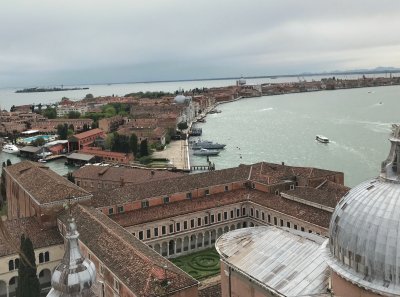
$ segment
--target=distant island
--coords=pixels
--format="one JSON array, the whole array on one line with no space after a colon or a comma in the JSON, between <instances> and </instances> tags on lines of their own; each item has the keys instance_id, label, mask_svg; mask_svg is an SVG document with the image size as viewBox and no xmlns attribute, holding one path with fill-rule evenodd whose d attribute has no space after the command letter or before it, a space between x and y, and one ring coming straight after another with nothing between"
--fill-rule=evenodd
<instances>
[{"instance_id":1,"label":"distant island","mask_svg":"<svg viewBox=\"0 0 400 297\"><path fill-rule=\"evenodd\" d=\"M20 90L15 91L15 93L29 93L44 92L48 92L65 91L82 90L86 90L90 88L86 87L80 88L79 87L69 88L58 87L50 88L42 88L36 87L34 88L28 88Z\"/></svg>"}]
</instances>

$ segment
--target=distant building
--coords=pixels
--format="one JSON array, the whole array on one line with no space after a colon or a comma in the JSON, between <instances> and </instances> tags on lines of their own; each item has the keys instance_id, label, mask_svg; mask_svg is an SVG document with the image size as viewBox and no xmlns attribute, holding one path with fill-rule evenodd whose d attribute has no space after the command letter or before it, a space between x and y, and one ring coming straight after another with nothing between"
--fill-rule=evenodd
<instances>
[{"instance_id":1,"label":"distant building","mask_svg":"<svg viewBox=\"0 0 400 297\"><path fill-rule=\"evenodd\" d=\"M73 135L68 140L68 151L80 150L81 149L85 147L89 146L94 143L97 138L100 137L105 138L105 134L103 130L97 128L88 131Z\"/></svg>"},{"instance_id":2,"label":"distant building","mask_svg":"<svg viewBox=\"0 0 400 297\"><path fill-rule=\"evenodd\" d=\"M128 164L135 159L132 153L126 153L107 151L97 147L85 147L81 149L78 152L82 154L88 154L93 155L96 157L96 161L101 162L119 163L124 164Z\"/></svg>"},{"instance_id":3,"label":"distant building","mask_svg":"<svg viewBox=\"0 0 400 297\"><path fill-rule=\"evenodd\" d=\"M99 128L103 130L106 133L114 132L117 131L120 126L124 124L124 118L121 116L118 115L110 118L106 118L99 120Z\"/></svg>"},{"instance_id":4,"label":"distant building","mask_svg":"<svg viewBox=\"0 0 400 297\"><path fill-rule=\"evenodd\" d=\"M86 115L84 114L88 111L88 107L85 105L72 105L66 104L64 105L58 105L56 109L57 115L57 117L62 117L69 116L67 115L71 112L79 112L80 115Z\"/></svg>"}]
</instances>

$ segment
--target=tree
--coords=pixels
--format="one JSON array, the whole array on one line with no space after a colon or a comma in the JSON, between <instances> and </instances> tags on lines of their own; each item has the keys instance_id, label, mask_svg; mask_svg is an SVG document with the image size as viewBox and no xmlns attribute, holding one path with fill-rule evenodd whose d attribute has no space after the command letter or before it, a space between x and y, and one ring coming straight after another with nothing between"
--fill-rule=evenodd
<instances>
[{"instance_id":1,"label":"tree","mask_svg":"<svg viewBox=\"0 0 400 297\"><path fill-rule=\"evenodd\" d=\"M57 117L57 113L55 108L48 107L47 109L43 111L42 115L48 118L49 119L55 119Z\"/></svg>"},{"instance_id":2,"label":"tree","mask_svg":"<svg viewBox=\"0 0 400 297\"><path fill-rule=\"evenodd\" d=\"M70 111L68 114L68 118L71 119L76 119L80 118L80 114L81 115L79 112L75 111Z\"/></svg>"},{"instance_id":3,"label":"tree","mask_svg":"<svg viewBox=\"0 0 400 297\"><path fill-rule=\"evenodd\" d=\"M16 110L16 106L14 105L12 105L10 109L10 112L14 112Z\"/></svg>"},{"instance_id":4,"label":"tree","mask_svg":"<svg viewBox=\"0 0 400 297\"><path fill-rule=\"evenodd\" d=\"M40 285L39 280L37 276L37 270L34 251L32 242L29 238L22 235L21 238L21 242L19 256L18 280L18 284L16 292L16 297L40 297Z\"/></svg>"},{"instance_id":5,"label":"tree","mask_svg":"<svg viewBox=\"0 0 400 297\"><path fill-rule=\"evenodd\" d=\"M188 127L188 126L187 122L179 122L177 126L179 130L182 130L180 131L187 129Z\"/></svg>"},{"instance_id":6,"label":"tree","mask_svg":"<svg viewBox=\"0 0 400 297\"><path fill-rule=\"evenodd\" d=\"M66 124L62 125L64 124L59 124L57 127L57 134L58 134L60 139L62 140L66 140L68 136L68 125Z\"/></svg>"},{"instance_id":7,"label":"tree","mask_svg":"<svg viewBox=\"0 0 400 297\"><path fill-rule=\"evenodd\" d=\"M11 166L12 164L12 163L10 159L7 159L6 163L7 161L7 166Z\"/></svg>"},{"instance_id":8,"label":"tree","mask_svg":"<svg viewBox=\"0 0 400 297\"><path fill-rule=\"evenodd\" d=\"M68 129L69 129L73 131L75 131L74 126L73 124L70 124Z\"/></svg>"},{"instance_id":9,"label":"tree","mask_svg":"<svg viewBox=\"0 0 400 297\"><path fill-rule=\"evenodd\" d=\"M94 98L93 94L89 93L90 94L86 94L85 99L93 99Z\"/></svg>"},{"instance_id":10,"label":"tree","mask_svg":"<svg viewBox=\"0 0 400 297\"><path fill-rule=\"evenodd\" d=\"M133 133L130 137L129 140L130 151L132 151L133 155L136 156L138 152L138 139L136 135L136 134Z\"/></svg>"},{"instance_id":11,"label":"tree","mask_svg":"<svg viewBox=\"0 0 400 297\"><path fill-rule=\"evenodd\" d=\"M34 146L38 147L39 146L43 146L45 143L45 139L43 137L39 137L37 138L31 142L31 145Z\"/></svg>"},{"instance_id":12,"label":"tree","mask_svg":"<svg viewBox=\"0 0 400 297\"><path fill-rule=\"evenodd\" d=\"M90 130L90 129L89 125L85 123L82 128L83 133L84 132Z\"/></svg>"},{"instance_id":13,"label":"tree","mask_svg":"<svg viewBox=\"0 0 400 297\"><path fill-rule=\"evenodd\" d=\"M140 146L140 156L142 157L147 156L149 155L149 151L147 139L145 139L141 141Z\"/></svg>"}]
</instances>

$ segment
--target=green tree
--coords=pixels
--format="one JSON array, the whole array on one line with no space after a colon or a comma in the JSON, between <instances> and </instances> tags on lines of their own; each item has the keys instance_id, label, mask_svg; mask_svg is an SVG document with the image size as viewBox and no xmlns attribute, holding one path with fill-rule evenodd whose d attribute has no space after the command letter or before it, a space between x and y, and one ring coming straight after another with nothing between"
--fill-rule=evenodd
<instances>
[{"instance_id":1,"label":"green tree","mask_svg":"<svg viewBox=\"0 0 400 297\"><path fill-rule=\"evenodd\" d=\"M7 161L7 166L11 166L12 164L12 163L10 159L7 159L6 163Z\"/></svg>"},{"instance_id":2,"label":"green tree","mask_svg":"<svg viewBox=\"0 0 400 297\"><path fill-rule=\"evenodd\" d=\"M133 133L130 137L129 140L130 151L132 152L134 156L136 156L138 152L138 139L136 135L136 134Z\"/></svg>"},{"instance_id":3,"label":"green tree","mask_svg":"<svg viewBox=\"0 0 400 297\"><path fill-rule=\"evenodd\" d=\"M14 105L12 105L10 109L10 112L14 112L16 110L16 106Z\"/></svg>"},{"instance_id":4,"label":"green tree","mask_svg":"<svg viewBox=\"0 0 400 297\"><path fill-rule=\"evenodd\" d=\"M145 139L141 141L140 146L140 156L142 157L147 156L149 155L149 151L147 139Z\"/></svg>"},{"instance_id":5,"label":"green tree","mask_svg":"<svg viewBox=\"0 0 400 297\"><path fill-rule=\"evenodd\" d=\"M55 108L48 107L48 108L43 111L42 114L44 116L48 118L49 119L55 119L57 117L57 113Z\"/></svg>"},{"instance_id":6,"label":"green tree","mask_svg":"<svg viewBox=\"0 0 400 297\"><path fill-rule=\"evenodd\" d=\"M70 124L68 128L69 129L73 131L75 131L74 126L73 124Z\"/></svg>"},{"instance_id":7,"label":"green tree","mask_svg":"<svg viewBox=\"0 0 400 297\"><path fill-rule=\"evenodd\" d=\"M116 132L114 132L113 135L113 141L111 146L111 150L117 152L129 153L130 151L130 146L129 137L125 135L121 135Z\"/></svg>"},{"instance_id":8,"label":"green tree","mask_svg":"<svg viewBox=\"0 0 400 297\"><path fill-rule=\"evenodd\" d=\"M70 111L68 114L68 118L71 119L76 119L80 118L80 114L81 115L79 112L75 111Z\"/></svg>"},{"instance_id":9,"label":"green tree","mask_svg":"<svg viewBox=\"0 0 400 297\"><path fill-rule=\"evenodd\" d=\"M57 127L57 134L58 134L60 139L62 140L66 140L68 136L68 125L66 124L62 125L64 124L59 124Z\"/></svg>"},{"instance_id":10,"label":"green tree","mask_svg":"<svg viewBox=\"0 0 400 297\"><path fill-rule=\"evenodd\" d=\"M68 138L74 134L74 131L70 129L67 129L67 138Z\"/></svg>"},{"instance_id":11,"label":"green tree","mask_svg":"<svg viewBox=\"0 0 400 297\"><path fill-rule=\"evenodd\" d=\"M90 130L90 128L88 124L84 124L82 128L83 133L84 132Z\"/></svg>"},{"instance_id":12,"label":"green tree","mask_svg":"<svg viewBox=\"0 0 400 297\"><path fill-rule=\"evenodd\" d=\"M116 110L113 106L107 105L106 106L104 110L105 117L112 117L116 115Z\"/></svg>"},{"instance_id":13,"label":"green tree","mask_svg":"<svg viewBox=\"0 0 400 297\"><path fill-rule=\"evenodd\" d=\"M180 131L187 129L188 127L188 126L187 122L179 122L177 126L179 130L182 130Z\"/></svg>"},{"instance_id":14,"label":"green tree","mask_svg":"<svg viewBox=\"0 0 400 297\"><path fill-rule=\"evenodd\" d=\"M32 242L29 238L22 235L21 238L21 242L19 256L18 280L18 284L16 292L16 297L40 297L40 285L39 280L37 276L37 269L35 259L35 255Z\"/></svg>"},{"instance_id":15,"label":"green tree","mask_svg":"<svg viewBox=\"0 0 400 297\"><path fill-rule=\"evenodd\" d=\"M85 99L93 99L94 98L93 94L89 93L90 94L86 94Z\"/></svg>"},{"instance_id":16,"label":"green tree","mask_svg":"<svg viewBox=\"0 0 400 297\"><path fill-rule=\"evenodd\" d=\"M31 142L31 145L34 146L38 147L39 146L43 146L45 143L45 139L43 137L39 137L37 138Z\"/></svg>"}]
</instances>

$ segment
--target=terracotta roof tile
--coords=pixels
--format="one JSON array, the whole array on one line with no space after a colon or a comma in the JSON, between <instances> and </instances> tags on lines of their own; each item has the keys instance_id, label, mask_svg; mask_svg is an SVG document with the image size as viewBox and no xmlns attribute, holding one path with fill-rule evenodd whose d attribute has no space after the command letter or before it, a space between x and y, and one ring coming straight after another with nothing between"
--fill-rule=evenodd
<instances>
[{"instance_id":1,"label":"terracotta roof tile","mask_svg":"<svg viewBox=\"0 0 400 297\"><path fill-rule=\"evenodd\" d=\"M185 288L198 285L197 281L143 243L123 228L96 209L76 204L72 209L72 213L76 220L78 230L80 234L79 240L83 242L119 279L137 296L158 296L162 292L166 293ZM171 281L165 291L162 285L164 280L160 282L154 281L155 278L163 277L161 271L166 268L167 280ZM60 218L65 222L66 216L64 213Z\"/></svg>"},{"instance_id":2,"label":"terracotta roof tile","mask_svg":"<svg viewBox=\"0 0 400 297\"><path fill-rule=\"evenodd\" d=\"M24 161L7 167L4 169L31 195L41 204L49 203L59 201L61 201L73 196L76 198L85 197L90 197L91 194L77 186L63 177L54 172L47 167L35 162L28 161Z\"/></svg>"},{"instance_id":3,"label":"terracotta roof tile","mask_svg":"<svg viewBox=\"0 0 400 297\"><path fill-rule=\"evenodd\" d=\"M49 228L43 229L43 228L34 217L29 217L27 218L23 218L12 220L8 220L0 223L2 225L0 229L0 257L17 253L20 245L20 238L23 233L30 238L32 242L35 249L55 245L63 244L63 238L58 231L56 227Z\"/></svg>"}]
</instances>

